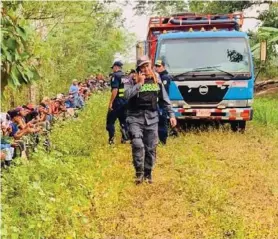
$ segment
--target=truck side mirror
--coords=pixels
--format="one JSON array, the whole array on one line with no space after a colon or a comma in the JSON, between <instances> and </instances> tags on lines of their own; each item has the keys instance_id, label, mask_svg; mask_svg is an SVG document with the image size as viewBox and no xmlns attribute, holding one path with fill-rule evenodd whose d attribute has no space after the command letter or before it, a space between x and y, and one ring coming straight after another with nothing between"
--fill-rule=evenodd
<instances>
[{"instance_id":1,"label":"truck side mirror","mask_svg":"<svg viewBox=\"0 0 278 239\"><path fill-rule=\"evenodd\" d=\"M267 45L266 41L262 41L260 44L260 59L263 63L264 62L266 61L267 51Z\"/></svg>"}]
</instances>

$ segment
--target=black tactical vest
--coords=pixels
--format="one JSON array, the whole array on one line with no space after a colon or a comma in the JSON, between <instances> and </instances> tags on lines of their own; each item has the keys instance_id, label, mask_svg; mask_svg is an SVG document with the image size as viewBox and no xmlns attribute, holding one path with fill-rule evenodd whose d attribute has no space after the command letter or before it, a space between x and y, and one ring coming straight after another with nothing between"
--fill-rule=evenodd
<instances>
[{"instance_id":1,"label":"black tactical vest","mask_svg":"<svg viewBox=\"0 0 278 239\"><path fill-rule=\"evenodd\" d=\"M146 78L145 81L144 86L143 84L138 94L131 98L128 103L128 108L130 111L145 110L149 110L153 111L157 110L158 94L160 90L159 84L154 82L153 78Z\"/></svg>"}]
</instances>

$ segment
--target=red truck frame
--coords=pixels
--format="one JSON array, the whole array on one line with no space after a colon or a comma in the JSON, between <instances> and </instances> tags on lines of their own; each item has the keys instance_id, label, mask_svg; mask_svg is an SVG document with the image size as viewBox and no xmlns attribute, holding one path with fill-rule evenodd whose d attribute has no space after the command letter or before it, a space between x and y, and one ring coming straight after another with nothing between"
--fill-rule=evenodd
<instances>
[{"instance_id":1,"label":"red truck frame","mask_svg":"<svg viewBox=\"0 0 278 239\"><path fill-rule=\"evenodd\" d=\"M171 32L199 31L209 31L219 29L225 29L230 31L235 30L240 30L243 24L243 14L241 13L226 14L214 15L206 15L191 13L184 13L180 14L176 14L169 17L151 17L149 21L147 39L145 43L145 52L150 58L153 64L154 63L156 51L157 41L157 37L161 34Z\"/></svg>"}]
</instances>

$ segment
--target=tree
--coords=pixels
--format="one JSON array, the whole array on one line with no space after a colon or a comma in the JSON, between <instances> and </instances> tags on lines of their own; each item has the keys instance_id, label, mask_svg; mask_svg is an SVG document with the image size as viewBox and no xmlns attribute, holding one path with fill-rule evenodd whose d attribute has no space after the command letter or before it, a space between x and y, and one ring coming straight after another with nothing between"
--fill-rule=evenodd
<instances>
[{"instance_id":1,"label":"tree","mask_svg":"<svg viewBox=\"0 0 278 239\"><path fill-rule=\"evenodd\" d=\"M32 42L32 34L30 30L26 24L20 19L19 15L13 10L18 8L8 9L9 5L4 2L2 7L1 24L1 58L2 62L1 67L1 92L3 92L5 86L9 85L12 87L18 87L24 84L28 84L32 81L38 78L38 73L36 67L36 58L32 54L29 43Z\"/></svg>"},{"instance_id":2,"label":"tree","mask_svg":"<svg viewBox=\"0 0 278 239\"><path fill-rule=\"evenodd\" d=\"M259 18L262 22L261 25L256 33L252 32L250 35L250 38L253 44L251 49L253 52L255 58L259 59L259 55L260 43L262 41L266 41L267 43L267 51L268 61L271 65L273 60L277 60L278 52L277 53L278 35L278 5L277 3L275 4L270 4L270 6L268 10L260 14ZM277 68L277 63L276 66Z\"/></svg>"},{"instance_id":3,"label":"tree","mask_svg":"<svg viewBox=\"0 0 278 239\"><path fill-rule=\"evenodd\" d=\"M30 57L25 60L25 66L32 68L35 64L40 76L40 80L36 82L37 87L40 91L40 96L52 96L55 94L68 91L68 86L73 78L82 80L92 74L100 73L109 73L115 52L119 52L123 54L128 50L127 46L131 44L129 35L123 28L122 10L119 8L110 9L108 1L65 2L41 1L34 2L24 1L18 2L14 2L5 2L6 9L13 15L17 15L17 23L26 30L28 46L26 49ZM19 92L14 93L15 104L21 104L26 103L26 91L24 87L21 87ZM14 35L22 41L22 37L15 31ZM15 76L15 80L20 79ZM18 67L18 61L15 66ZM31 81L25 82L29 84Z\"/></svg>"},{"instance_id":4,"label":"tree","mask_svg":"<svg viewBox=\"0 0 278 239\"><path fill-rule=\"evenodd\" d=\"M189 12L217 14L230 13L237 11L241 11L255 4L262 3L268 1L196 1L192 0L188 1L183 0L179 1L169 0L171 1L156 1L152 0L150 1L144 0L142 1L138 1L135 7L136 14L141 15L145 14L150 15L158 14L159 15L167 15L179 12L184 12L189 11Z\"/></svg>"},{"instance_id":5,"label":"tree","mask_svg":"<svg viewBox=\"0 0 278 239\"><path fill-rule=\"evenodd\" d=\"M151 1L145 0L141 0L143 1L138 1L134 8L134 11L135 9L137 15L154 15L154 14L158 15L162 15L167 14L165 15L171 14L177 12L183 12L188 9L188 5L187 1L183 0L177 1L170 1L164 0L160 1L150 0Z\"/></svg>"},{"instance_id":6,"label":"tree","mask_svg":"<svg viewBox=\"0 0 278 239\"><path fill-rule=\"evenodd\" d=\"M190 1L189 4L190 11L199 13L210 14L219 14L232 13L238 11L242 11L253 5L259 3L255 1Z\"/></svg>"}]
</instances>

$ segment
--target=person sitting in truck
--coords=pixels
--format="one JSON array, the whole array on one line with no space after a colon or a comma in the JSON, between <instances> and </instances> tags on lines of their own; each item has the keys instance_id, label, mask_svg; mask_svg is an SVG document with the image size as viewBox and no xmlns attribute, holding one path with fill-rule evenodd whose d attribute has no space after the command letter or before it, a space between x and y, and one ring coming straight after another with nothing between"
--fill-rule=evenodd
<instances>
[{"instance_id":1,"label":"person sitting in truck","mask_svg":"<svg viewBox=\"0 0 278 239\"><path fill-rule=\"evenodd\" d=\"M168 136L168 125L167 113L164 109L160 109L159 114L159 118L158 131L159 139L162 144L166 144ZM165 62L162 60L157 60L155 63L155 69L156 71L159 75L166 91L167 93L168 95L169 93L169 88L172 78L168 73L168 72L165 67Z\"/></svg>"}]
</instances>

